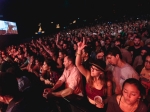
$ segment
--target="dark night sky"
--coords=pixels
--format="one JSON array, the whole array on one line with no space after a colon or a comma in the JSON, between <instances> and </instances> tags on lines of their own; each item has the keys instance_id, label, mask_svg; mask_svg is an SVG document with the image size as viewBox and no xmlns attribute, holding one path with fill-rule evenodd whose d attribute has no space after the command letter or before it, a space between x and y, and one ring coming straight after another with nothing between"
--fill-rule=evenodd
<instances>
[{"instance_id":1,"label":"dark night sky","mask_svg":"<svg viewBox=\"0 0 150 112\"><path fill-rule=\"evenodd\" d=\"M28 34L26 33L32 34L38 27L38 23L41 22L43 26L47 27L47 30L51 24L51 20L55 23L68 23L73 20L79 17L83 19L86 18L92 18L96 15L105 16L109 18L114 17L120 15L129 15L146 13L150 13L149 11L150 4L150 0L120 0L118 3L118 0L103 0L105 1L97 0L0 0L0 14L4 16L2 19L11 20L17 22L19 33L23 34L24 33Z\"/></svg>"}]
</instances>

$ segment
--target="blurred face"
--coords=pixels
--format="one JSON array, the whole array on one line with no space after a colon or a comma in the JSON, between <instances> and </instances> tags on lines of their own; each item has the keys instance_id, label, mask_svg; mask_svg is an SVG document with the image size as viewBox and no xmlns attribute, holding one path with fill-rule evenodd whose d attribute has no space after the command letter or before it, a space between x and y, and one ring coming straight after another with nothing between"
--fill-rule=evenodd
<instances>
[{"instance_id":1,"label":"blurred face","mask_svg":"<svg viewBox=\"0 0 150 112\"><path fill-rule=\"evenodd\" d=\"M110 44L110 40L106 40L105 44L106 42L106 45L108 45Z\"/></svg>"},{"instance_id":2,"label":"blurred face","mask_svg":"<svg viewBox=\"0 0 150 112\"><path fill-rule=\"evenodd\" d=\"M29 59L29 62L32 63L34 62L34 57L32 55Z\"/></svg>"},{"instance_id":3,"label":"blurred face","mask_svg":"<svg viewBox=\"0 0 150 112\"><path fill-rule=\"evenodd\" d=\"M67 49L67 45L65 44L63 44L63 49Z\"/></svg>"},{"instance_id":4,"label":"blurred face","mask_svg":"<svg viewBox=\"0 0 150 112\"><path fill-rule=\"evenodd\" d=\"M139 46L140 44L140 39L136 38L134 40L134 44L135 46Z\"/></svg>"},{"instance_id":5,"label":"blurred face","mask_svg":"<svg viewBox=\"0 0 150 112\"><path fill-rule=\"evenodd\" d=\"M115 46L121 45L120 44L120 42L119 41L115 41Z\"/></svg>"},{"instance_id":6,"label":"blurred face","mask_svg":"<svg viewBox=\"0 0 150 112\"><path fill-rule=\"evenodd\" d=\"M62 52L59 52L59 58L62 59L64 58L64 54L63 56Z\"/></svg>"},{"instance_id":7,"label":"blurred face","mask_svg":"<svg viewBox=\"0 0 150 112\"><path fill-rule=\"evenodd\" d=\"M77 45L75 43L73 47L75 51L76 49L77 51Z\"/></svg>"},{"instance_id":8,"label":"blurred face","mask_svg":"<svg viewBox=\"0 0 150 112\"><path fill-rule=\"evenodd\" d=\"M116 58L117 54L116 56L111 55L108 55L107 58L107 60L110 64L115 66L116 64L117 66L117 60L118 62L117 58L117 56Z\"/></svg>"},{"instance_id":9,"label":"blurred face","mask_svg":"<svg viewBox=\"0 0 150 112\"><path fill-rule=\"evenodd\" d=\"M38 60L35 60L35 65L40 65L40 64Z\"/></svg>"},{"instance_id":10,"label":"blurred face","mask_svg":"<svg viewBox=\"0 0 150 112\"><path fill-rule=\"evenodd\" d=\"M104 57L104 52L101 52L97 54L96 57L98 59L103 59Z\"/></svg>"},{"instance_id":11,"label":"blurred face","mask_svg":"<svg viewBox=\"0 0 150 112\"><path fill-rule=\"evenodd\" d=\"M61 39L60 44L61 45L63 45L63 41Z\"/></svg>"},{"instance_id":12,"label":"blurred face","mask_svg":"<svg viewBox=\"0 0 150 112\"><path fill-rule=\"evenodd\" d=\"M64 59L64 64L63 62L65 69L68 69L70 64L70 59L69 61L67 55Z\"/></svg>"},{"instance_id":13,"label":"blurred face","mask_svg":"<svg viewBox=\"0 0 150 112\"><path fill-rule=\"evenodd\" d=\"M99 44L96 40L95 45L98 46L99 46Z\"/></svg>"},{"instance_id":14,"label":"blurred face","mask_svg":"<svg viewBox=\"0 0 150 112\"><path fill-rule=\"evenodd\" d=\"M141 50L141 55L143 56L148 52L146 50Z\"/></svg>"},{"instance_id":15,"label":"blurred face","mask_svg":"<svg viewBox=\"0 0 150 112\"><path fill-rule=\"evenodd\" d=\"M54 53L52 52L50 52L50 56L53 57L54 55Z\"/></svg>"},{"instance_id":16,"label":"blurred face","mask_svg":"<svg viewBox=\"0 0 150 112\"><path fill-rule=\"evenodd\" d=\"M90 69L91 71L91 75L92 77L96 77L100 75L101 73L102 75L102 71L98 68L92 65Z\"/></svg>"},{"instance_id":17,"label":"blurred face","mask_svg":"<svg viewBox=\"0 0 150 112\"><path fill-rule=\"evenodd\" d=\"M147 56L145 62L145 68L148 70L150 70L150 56Z\"/></svg>"},{"instance_id":18,"label":"blurred face","mask_svg":"<svg viewBox=\"0 0 150 112\"><path fill-rule=\"evenodd\" d=\"M45 61L44 60L43 66L43 70L46 71L50 68L49 67Z\"/></svg>"},{"instance_id":19,"label":"blurred face","mask_svg":"<svg viewBox=\"0 0 150 112\"><path fill-rule=\"evenodd\" d=\"M123 91L122 90L124 100L127 104L131 105L136 103L140 97L140 92L137 87L133 84L126 83L124 86Z\"/></svg>"}]
</instances>

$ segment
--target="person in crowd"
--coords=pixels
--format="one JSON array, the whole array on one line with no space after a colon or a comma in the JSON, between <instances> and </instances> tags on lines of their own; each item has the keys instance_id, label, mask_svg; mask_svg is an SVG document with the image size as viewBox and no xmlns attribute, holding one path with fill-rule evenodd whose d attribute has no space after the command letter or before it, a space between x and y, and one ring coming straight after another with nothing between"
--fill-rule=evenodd
<instances>
[{"instance_id":1,"label":"person in crowd","mask_svg":"<svg viewBox=\"0 0 150 112\"><path fill-rule=\"evenodd\" d=\"M63 61L65 56L67 56L67 52L64 50L59 50L58 54L59 60L56 62L60 64L57 65L57 68L60 74L62 74L64 69Z\"/></svg>"},{"instance_id":2,"label":"person in crowd","mask_svg":"<svg viewBox=\"0 0 150 112\"><path fill-rule=\"evenodd\" d=\"M132 57L132 65L136 56L140 55L142 47L140 44L141 40L141 38L139 37L135 37L133 43L134 41L134 45L129 47L128 49L131 53Z\"/></svg>"},{"instance_id":3,"label":"person in crowd","mask_svg":"<svg viewBox=\"0 0 150 112\"><path fill-rule=\"evenodd\" d=\"M104 106L104 102L98 103L97 104L95 100L94 102L94 97L97 96L101 96L103 100L108 97L112 95L112 83L110 81L106 81L105 76L105 71L106 63L104 61L100 60L99 61L97 60L91 62L91 66L90 70L84 67L81 63L81 57L82 51L85 47L86 46L84 37L83 40L83 42L79 42L78 45L78 47L76 59L76 65L80 72L85 76L86 80L86 93L88 101L88 106L91 112L93 110L94 112L101 111L99 110L103 111Z\"/></svg>"},{"instance_id":4,"label":"person in crowd","mask_svg":"<svg viewBox=\"0 0 150 112\"><path fill-rule=\"evenodd\" d=\"M149 78L150 72L150 54L147 54L145 58L144 64L137 66L136 70L140 75L140 80L143 86L145 87L146 91L146 95L148 95L148 91L150 90L150 76Z\"/></svg>"},{"instance_id":5,"label":"person in crowd","mask_svg":"<svg viewBox=\"0 0 150 112\"><path fill-rule=\"evenodd\" d=\"M135 57L135 59L133 63L133 67L135 70L137 66L142 65L143 65L143 64L145 60L146 54L147 56L147 51L146 47L142 47L141 52L141 54Z\"/></svg>"},{"instance_id":6,"label":"person in crowd","mask_svg":"<svg viewBox=\"0 0 150 112\"><path fill-rule=\"evenodd\" d=\"M5 72L1 72L0 75L0 102L2 102L8 105L7 106L7 107L5 111L8 112L29 112L38 111L43 112L47 112L49 111L45 109L46 107L47 106L43 106L47 103L45 102L41 102L43 101L37 98L35 99L31 97L30 98L24 97L24 95L19 91L17 79L16 78L13 74ZM34 104L33 102L34 100Z\"/></svg>"},{"instance_id":7,"label":"person in crowd","mask_svg":"<svg viewBox=\"0 0 150 112\"><path fill-rule=\"evenodd\" d=\"M116 39L115 42L115 46L119 47L122 55L122 61L123 59L126 63L131 64L132 62L132 56L130 52L124 48L122 47L122 43L120 39Z\"/></svg>"},{"instance_id":8,"label":"person in crowd","mask_svg":"<svg viewBox=\"0 0 150 112\"><path fill-rule=\"evenodd\" d=\"M122 85L125 80L129 78L135 78L139 80L139 76L137 72L134 70L132 66L122 60L122 55L120 50L118 47L114 47L108 51L107 54L106 53L108 63L109 63L114 66L112 73L113 72L114 91L115 94L120 94L121 92Z\"/></svg>"},{"instance_id":9,"label":"person in crowd","mask_svg":"<svg viewBox=\"0 0 150 112\"><path fill-rule=\"evenodd\" d=\"M81 62L84 67L89 70L90 70L90 66L89 62L93 59L90 57L91 51L91 49L87 46L85 46L82 50L81 56L82 58L82 62Z\"/></svg>"},{"instance_id":10,"label":"person in crowd","mask_svg":"<svg viewBox=\"0 0 150 112\"><path fill-rule=\"evenodd\" d=\"M42 73L40 77L40 80L44 82L45 85L48 85L52 87L58 80L60 76L57 71L57 64L54 60L50 59L46 59L43 64L42 71Z\"/></svg>"},{"instance_id":11,"label":"person in crowd","mask_svg":"<svg viewBox=\"0 0 150 112\"><path fill-rule=\"evenodd\" d=\"M107 111L105 112L148 112L148 109L144 102L142 102L142 97L145 93L144 94L144 89L139 80L138 80L134 78L129 78L125 80L122 86L122 90L121 94L115 95L114 95L109 99L108 104Z\"/></svg>"},{"instance_id":12,"label":"person in crowd","mask_svg":"<svg viewBox=\"0 0 150 112\"><path fill-rule=\"evenodd\" d=\"M105 44L106 45L102 46L102 50L104 51L105 54L111 47L111 44L110 39L106 37L105 40Z\"/></svg>"},{"instance_id":13,"label":"person in crowd","mask_svg":"<svg viewBox=\"0 0 150 112\"><path fill-rule=\"evenodd\" d=\"M65 68L63 73L56 83L54 85L52 88L45 88L43 94L44 97L49 97L47 96L52 95L58 97L65 97L69 95L74 94L81 96L83 96L83 92L82 77L79 71L74 64L74 57L71 55L69 55L65 57L64 60L64 64ZM65 83L65 87L64 89L59 91L54 91L56 90L64 84L62 83Z\"/></svg>"},{"instance_id":14,"label":"person in crowd","mask_svg":"<svg viewBox=\"0 0 150 112\"><path fill-rule=\"evenodd\" d=\"M103 50L100 50L96 52L96 59L99 59L105 61L105 55Z\"/></svg>"},{"instance_id":15,"label":"person in crowd","mask_svg":"<svg viewBox=\"0 0 150 112\"><path fill-rule=\"evenodd\" d=\"M33 73L38 77L40 77L40 73L41 75L40 71L42 68L44 60L44 57L42 55L38 55L40 56L35 57L35 64L34 64L32 69L31 72Z\"/></svg>"}]
</instances>

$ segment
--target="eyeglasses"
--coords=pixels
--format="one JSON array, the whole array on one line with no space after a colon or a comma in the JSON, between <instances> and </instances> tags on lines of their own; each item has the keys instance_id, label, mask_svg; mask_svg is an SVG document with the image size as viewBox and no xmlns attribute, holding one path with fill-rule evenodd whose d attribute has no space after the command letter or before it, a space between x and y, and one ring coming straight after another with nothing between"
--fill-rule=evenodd
<instances>
[{"instance_id":1,"label":"eyeglasses","mask_svg":"<svg viewBox=\"0 0 150 112\"><path fill-rule=\"evenodd\" d=\"M146 63L150 64L150 61L146 60L145 59L145 63Z\"/></svg>"},{"instance_id":2,"label":"eyeglasses","mask_svg":"<svg viewBox=\"0 0 150 112\"><path fill-rule=\"evenodd\" d=\"M96 71L100 71L100 70L95 68L92 66L91 65L91 69Z\"/></svg>"}]
</instances>

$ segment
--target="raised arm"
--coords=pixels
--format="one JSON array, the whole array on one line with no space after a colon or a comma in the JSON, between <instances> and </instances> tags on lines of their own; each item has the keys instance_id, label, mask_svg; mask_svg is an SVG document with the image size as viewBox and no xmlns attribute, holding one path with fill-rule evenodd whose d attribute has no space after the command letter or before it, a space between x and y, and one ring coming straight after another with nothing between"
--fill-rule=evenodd
<instances>
[{"instance_id":1,"label":"raised arm","mask_svg":"<svg viewBox=\"0 0 150 112\"><path fill-rule=\"evenodd\" d=\"M60 49L62 49L62 45L61 47L58 42L59 42L59 38L60 34L59 32L56 37L56 46Z\"/></svg>"},{"instance_id":2,"label":"raised arm","mask_svg":"<svg viewBox=\"0 0 150 112\"><path fill-rule=\"evenodd\" d=\"M81 63L81 53L82 49L86 46L85 43L85 39L83 36L83 42L78 42L78 50L77 50L75 63L77 67L81 73L82 74L86 77L87 80L87 77L91 76L90 75L90 71L89 71L83 67L83 65Z\"/></svg>"}]
</instances>

